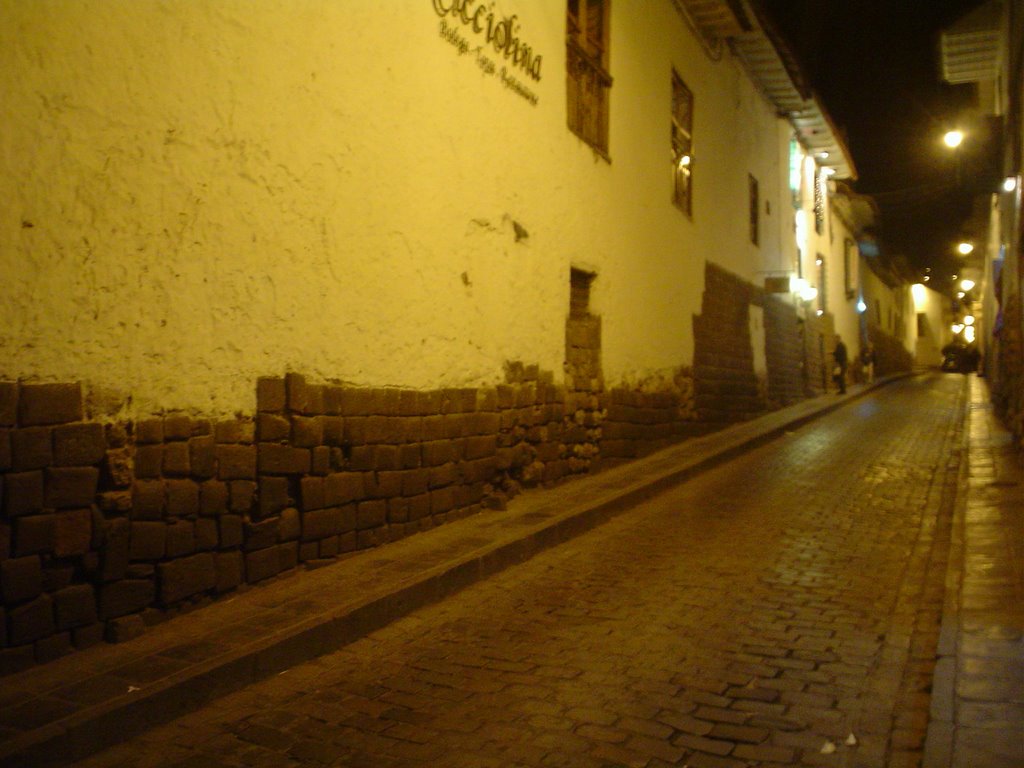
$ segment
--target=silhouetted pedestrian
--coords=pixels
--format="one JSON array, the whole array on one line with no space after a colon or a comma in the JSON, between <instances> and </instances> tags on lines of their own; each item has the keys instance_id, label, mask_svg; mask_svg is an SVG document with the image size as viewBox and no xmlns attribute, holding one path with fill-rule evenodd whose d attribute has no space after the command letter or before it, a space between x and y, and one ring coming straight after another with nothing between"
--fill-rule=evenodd
<instances>
[{"instance_id":1,"label":"silhouetted pedestrian","mask_svg":"<svg viewBox=\"0 0 1024 768\"><path fill-rule=\"evenodd\" d=\"M841 337L837 336L835 348L833 354L835 365L833 371L833 378L837 385L840 394L846 394L846 375L848 362L847 349Z\"/></svg>"}]
</instances>

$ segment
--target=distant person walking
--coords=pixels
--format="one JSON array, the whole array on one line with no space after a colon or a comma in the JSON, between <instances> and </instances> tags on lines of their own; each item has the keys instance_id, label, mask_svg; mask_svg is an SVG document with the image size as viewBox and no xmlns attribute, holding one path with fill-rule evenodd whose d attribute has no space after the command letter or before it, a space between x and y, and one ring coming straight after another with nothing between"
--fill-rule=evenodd
<instances>
[{"instance_id":1,"label":"distant person walking","mask_svg":"<svg viewBox=\"0 0 1024 768\"><path fill-rule=\"evenodd\" d=\"M848 362L847 348L841 338L837 335L835 348L833 354L835 364L833 370L833 378L837 385L840 394L846 394L846 377Z\"/></svg>"},{"instance_id":2,"label":"distant person walking","mask_svg":"<svg viewBox=\"0 0 1024 768\"><path fill-rule=\"evenodd\" d=\"M861 355L861 359L866 383L872 383L874 379L875 363L875 354L873 346L869 341L863 349Z\"/></svg>"}]
</instances>

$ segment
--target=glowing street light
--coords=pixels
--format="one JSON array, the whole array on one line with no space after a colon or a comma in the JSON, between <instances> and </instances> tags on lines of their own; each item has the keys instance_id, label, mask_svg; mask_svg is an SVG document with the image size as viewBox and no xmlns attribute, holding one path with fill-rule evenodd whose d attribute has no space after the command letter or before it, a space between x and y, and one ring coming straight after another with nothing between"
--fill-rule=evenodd
<instances>
[{"instance_id":1,"label":"glowing street light","mask_svg":"<svg viewBox=\"0 0 1024 768\"><path fill-rule=\"evenodd\" d=\"M1008 192L1012 192L1016 190L1017 186L1017 178L1012 176L1006 178L1003 182L1002 187L1003 191Z\"/></svg>"},{"instance_id":2,"label":"glowing street light","mask_svg":"<svg viewBox=\"0 0 1024 768\"><path fill-rule=\"evenodd\" d=\"M962 131L958 130L950 130L944 134L943 139L944 144L949 148L954 149L960 146L964 139L964 135Z\"/></svg>"},{"instance_id":3,"label":"glowing street light","mask_svg":"<svg viewBox=\"0 0 1024 768\"><path fill-rule=\"evenodd\" d=\"M961 282L961 289L966 292L972 290L975 286L975 281L968 279L963 279Z\"/></svg>"},{"instance_id":4,"label":"glowing street light","mask_svg":"<svg viewBox=\"0 0 1024 768\"><path fill-rule=\"evenodd\" d=\"M965 256L970 254L974 249L974 245L971 243L965 241L958 244L957 249L958 253Z\"/></svg>"}]
</instances>

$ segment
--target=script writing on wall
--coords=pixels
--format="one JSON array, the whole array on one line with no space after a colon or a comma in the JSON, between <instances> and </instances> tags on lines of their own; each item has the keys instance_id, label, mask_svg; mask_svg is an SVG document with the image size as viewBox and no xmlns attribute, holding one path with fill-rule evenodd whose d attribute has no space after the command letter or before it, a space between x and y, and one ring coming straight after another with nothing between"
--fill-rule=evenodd
<instances>
[{"instance_id":1,"label":"script writing on wall","mask_svg":"<svg viewBox=\"0 0 1024 768\"><path fill-rule=\"evenodd\" d=\"M540 97L523 82L528 78L538 83L541 79L542 56L534 52L532 47L519 37L520 27L515 14L504 17L496 16L493 8L473 0L431 0L433 8L440 18L440 35L453 46L459 55L472 56L485 76L498 78L504 86L533 105L537 104Z\"/></svg>"}]
</instances>

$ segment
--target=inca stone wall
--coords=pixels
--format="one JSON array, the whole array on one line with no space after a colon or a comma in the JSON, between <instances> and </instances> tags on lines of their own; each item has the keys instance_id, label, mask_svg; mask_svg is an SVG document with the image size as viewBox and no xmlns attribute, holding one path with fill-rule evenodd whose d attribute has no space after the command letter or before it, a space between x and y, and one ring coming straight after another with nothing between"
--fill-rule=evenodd
<instances>
[{"instance_id":1,"label":"inca stone wall","mask_svg":"<svg viewBox=\"0 0 1024 768\"><path fill-rule=\"evenodd\" d=\"M766 342L766 355L768 371L768 404L770 408L783 407L799 401L806 396L803 378L803 343L801 338L800 321L794 305L772 294L766 294L763 301Z\"/></svg>"},{"instance_id":2,"label":"inca stone wall","mask_svg":"<svg viewBox=\"0 0 1024 768\"><path fill-rule=\"evenodd\" d=\"M754 359L750 333L750 305L761 300L755 288L740 278L708 262L705 271L705 284L701 314L693 318L695 352L693 369L697 418L708 425L723 425L751 418L766 410L767 405L760 393L757 377L754 370Z\"/></svg>"},{"instance_id":3,"label":"inca stone wall","mask_svg":"<svg viewBox=\"0 0 1024 768\"><path fill-rule=\"evenodd\" d=\"M216 422L174 414L123 425L85 421L81 384L0 384L0 670L7 673L104 640L117 641L136 636L148 625L245 584L259 582L304 564L317 565L344 553L376 546L491 507L499 508L522 487L552 482L589 468L596 444L590 395L568 394L534 367L509 364L508 383L493 388L436 390L360 389L309 383L299 374L258 380L256 414Z\"/></svg>"}]
</instances>

